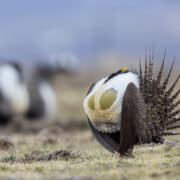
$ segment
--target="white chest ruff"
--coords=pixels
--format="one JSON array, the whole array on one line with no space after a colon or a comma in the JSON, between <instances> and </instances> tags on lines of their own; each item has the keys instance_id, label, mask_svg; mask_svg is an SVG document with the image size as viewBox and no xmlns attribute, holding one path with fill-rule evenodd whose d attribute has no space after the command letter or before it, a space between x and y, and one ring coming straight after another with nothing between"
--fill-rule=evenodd
<instances>
[{"instance_id":1,"label":"white chest ruff","mask_svg":"<svg viewBox=\"0 0 180 180\"><path fill-rule=\"evenodd\" d=\"M92 90L86 97L84 101L84 108L85 112L94 126L101 131L109 132L110 131L116 131L120 129L122 106L123 98L127 87L129 83L133 83L134 84L139 88L139 81L137 75L133 73L129 72L127 73L120 74L107 81L106 83L107 78L105 78L96 83L96 84ZM108 90L112 90L116 92L116 96L115 99L109 108L105 109L102 109L101 100L104 93L108 91ZM89 103L91 100L93 104L93 108L89 107Z\"/></svg>"}]
</instances>

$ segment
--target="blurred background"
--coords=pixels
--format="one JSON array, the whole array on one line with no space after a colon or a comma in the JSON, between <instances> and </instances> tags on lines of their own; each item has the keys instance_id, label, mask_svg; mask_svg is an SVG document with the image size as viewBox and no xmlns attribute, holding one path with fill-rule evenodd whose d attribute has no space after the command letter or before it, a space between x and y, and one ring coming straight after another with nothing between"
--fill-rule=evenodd
<instances>
[{"instance_id":1,"label":"blurred background","mask_svg":"<svg viewBox=\"0 0 180 180\"><path fill-rule=\"evenodd\" d=\"M140 58L144 58L146 51L150 53L155 49L154 60L158 67L162 60L165 48L167 51L167 64L169 65L173 58L176 57L176 64L174 72L179 72L180 64L180 2L176 0L172 1L162 0L154 0L147 2L140 0L135 1L109 0L70 0L62 1L56 0L52 1L46 0L30 1L18 0L14 1L8 0L0 0L0 52L1 72L0 76L1 100L2 118L9 119L8 122L17 122L12 126L16 129L37 129L54 124L65 128L86 127L86 119L82 107L83 99L89 86L100 78L107 75L123 66L132 66L137 67ZM16 91L23 93L22 104L18 95L14 98ZM19 85L19 77L21 81ZM18 106L16 103L18 98Z\"/></svg>"}]
</instances>

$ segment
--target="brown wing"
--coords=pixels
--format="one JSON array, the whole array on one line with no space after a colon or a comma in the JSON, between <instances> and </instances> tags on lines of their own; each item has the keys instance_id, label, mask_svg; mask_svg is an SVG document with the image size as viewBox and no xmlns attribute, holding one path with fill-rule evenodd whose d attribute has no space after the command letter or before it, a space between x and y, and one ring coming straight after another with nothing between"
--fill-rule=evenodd
<instances>
[{"instance_id":1,"label":"brown wing","mask_svg":"<svg viewBox=\"0 0 180 180\"><path fill-rule=\"evenodd\" d=\"M122 110L122 117L120 135L120 147L119 151L121 155L130 155L131 151L132 153L133 146L137 143L141 142L141 139L144 138L146 124L145 123L145 110L143 98L140 92L136 86L132 83L130 83L127 88L123 99Z\"/></svg>"}]
</instances>

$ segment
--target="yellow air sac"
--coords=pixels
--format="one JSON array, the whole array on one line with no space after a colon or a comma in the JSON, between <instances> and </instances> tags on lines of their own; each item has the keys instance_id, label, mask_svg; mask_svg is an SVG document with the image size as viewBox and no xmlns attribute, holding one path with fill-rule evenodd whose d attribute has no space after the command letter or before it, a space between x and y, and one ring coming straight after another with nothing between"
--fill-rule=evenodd
<instances>
[{"instance_id":1,"label":"yellow air sac","mask_svg":"<svg viewBox=\"0 0 180 180\"><path fill-rule=\"evenodd\" d=\"M94 95L90 97L88 103L88 105L91 110L95 110L94 99Z\"/></svg>"},{"instance_id":2,"label":"yellow air sac","mask_svg":"<svg viewBox=\"0 0 180 180\"><path fill-rule=\"evenodd\" d=\"M101 97L100 100L100 106L102 110L105 110L110 108L116 99L117 97L117 91L113 89L108 89L110 90L105 91Z\"/></svg>"}]
</instances>

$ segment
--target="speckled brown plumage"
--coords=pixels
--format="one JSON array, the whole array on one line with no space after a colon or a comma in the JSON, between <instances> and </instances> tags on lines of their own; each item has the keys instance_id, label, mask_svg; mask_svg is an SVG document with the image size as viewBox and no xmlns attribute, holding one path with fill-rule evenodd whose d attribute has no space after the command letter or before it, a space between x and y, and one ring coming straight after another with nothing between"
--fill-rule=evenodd
<instances>
[{"instance_id":1,"label":"speckled brown plumage","mask_svg":"<svg viewBox=\"0 0 180 180\"><path fill-rule=\"evenodd\" d=\"M145 104L146 106L146 117L147 127L148 125L147 133L151 135L148 137L144 143L149 142L154 142L159 143L163 142L162 136L167 135L175 135L179 133L177 132L171 132L168 130L172 130L180 127L177 123L180 122L180 118L178 116L180 112L180 108L179 110L178 106L180 103L180 101L177 101L177 98L180 93L180 88L179 90L178 82L180 78L180 73L170 87L169 83L173 69L174 64L175 60L173 60L173 61L169 70L169 71L163 81L163 76L162 78L165 62L166 52L165 52L161 67L158 73L157 77L153 76L153 60L151 59L147 60L147 58L145 58L144 72L142 72L142 66L140 61L140 65L139 73L140 81L140 90L143 95Z\"/></svg>"}]
</instances>

